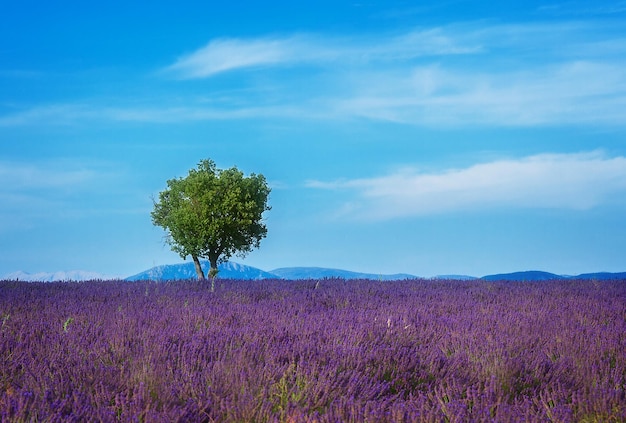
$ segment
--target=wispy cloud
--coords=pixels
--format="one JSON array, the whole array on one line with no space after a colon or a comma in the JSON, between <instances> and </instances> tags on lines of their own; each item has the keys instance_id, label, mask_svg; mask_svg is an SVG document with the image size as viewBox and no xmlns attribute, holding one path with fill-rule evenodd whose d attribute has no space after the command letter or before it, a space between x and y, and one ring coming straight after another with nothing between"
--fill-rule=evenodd
<instances>
[{"instance_id":1,"label":"wispy cloud","mask_svg":"<svg viewBox=\"0 0 626 423\"><path fill-rule=\"evenodd\" d=\"M553 66L546 66L495 74L473 71L449 70L437 65L412 69L404 75L381 73L364 76L352 98L338 98L332 104L338 114L418 125L476 125L523 126L553 124L613 124L622 125L626 120L626 71L624 67L611 64L587 62L572 62Z\"/></svg>"},{"instance_id":2,"label":"wispy cloud","mask_svg":"<svg viewBox=\"0 0 626 423\"><path fill-rule=\"evenodd\" d=\"M594 3L571 1L568 2L565 2L549 4L539 7L540 12L561 16L575 15L580 16L609 15L622 14L626 13L626 1L611 1L606 4L602 4L602 2Z\"/></svg>"},{"instance_id":3,"label":"wispy cloud","mask_svg":"<svg viewBox=\"0 0 626 423\"><path fill-rule=\"evenodd\" d=\"M207 105L198 100L190 99L185 105L140 107L120 105L114 107L83 104L61 104L35 107L0 116L0 127L39 125L71 125L96 122L149 122L162 124L200 121L267 118L308 120L365 119L377 121L387 121L416 126L526 126L549 125L612 125L623 126L626 122L626 67L613 63L577 61L492 74L482 70L460 70L437 64L392 71L337 72L327 87L319 86L322 82L312 79L308 85L318 87L317 97L300 93L293 87L292 95L282 95L280 90L271 101L251 90L244 99L236 98Z\"/></svg>"},{"instance_id":4,"label":"wispy cloud","mask_svg":"<svg viewBox=\"0 0 626 423\"><path fill-rule=\"evenodd\" d=\"M0 224L0 232L20 228L28 228L45 218L63 213L70 208L67 199L73 193L79 191L83 192L96 177L96 172L75 164L47 163L38 165L30 163L21 163L0 161L0 218L6 224Z\"/></svg>"},{"instance_id":5,"label":"wispy cloud","mask_svg":"<svg viewBox=\"0 0 626 423\"><path fill-rule=\"evenodd\" d=\"M106 198L113 186L119 186L118 181L123 171L114 168L109 164L77 160L62 159L32 163L0 161L0 215L14 216L23 225L30 225L43 218L74 217L87 213L102 212L102 210L89 210L95 204L103 203L98 198ZM110 204L104 204L107 210L111 209Z\"/></svg>"},{"instance_id":6,"label":"wispy cloud","mask_svg":"<svg viewBox=\"0 0 626 423\"><path fill-rule=\"evenodd\" d=\"M285 36L266 36L255 38L219 38L212 40L205 46L180 57L173 63L161 70L166 73L184 79L208 78L220 73L249 68L269 67L304 64L327 65L352 68L357 70L374 66L410 67L412 61L469 55L480 56L480 62L468 63L470 68L485 66L490 67L504 56L504 62L516 62L512 56L517 56L518 60L547 60L580 58L581 48L589 44L600 48L593 52L602 54L602 44L614 49L615 39L621 37L621 31L613 32L592 24L576 22L513 24L488 24L484 22L473 22L434 27L422 27L400 33L360 33L349 36L326 34L296 34Z\"/></svg>"},{"instance_id":7,"label":"wispy cloud","mask_svg":"<svg viewBox=\"0 0 626 423\"><path fill-rule=\"evenodd\" d=\"M301 52L310 50L310 43L296 37L289 38L265 38L248 40L234 39L217 39L210 42L204 47L180 58L173 64L166 68L165 71L174 73L183 78L200 78L209 77L219 73L247 67L272 65L301 60L307 57Z\"/></svg>"},{"instance_id":8,"label":"wispy cloud","mask_svg":"<svg viewBox=\"0 0 626 423\"><path fill-rule=\"evenodd\" d=\"M69 189L81 186L85 186L94 180L99 173L93 169L90 169L80 165L63 162L49 163L38 165L26 163L0 162L0 186L3 191L15 191L49 189Z\"/></svg>"},{"instance_id":9,"label":"wispy cloud","mask_svg":"<svg viewBox=\"0 0 626 423\"><path fill-rule=\"evenodd\" d=\"M247 78L233 78L217 91L202 83L197 95L163 95L163 101L121 98L117 104L110 99L27 106L22 109L6 108L0 119L0 127L44 125L73 125L96 122L136 122L169 123L237 119L352 120L389 121L408 125L446 127L473 126L606 125L623 126L626 122L626 44L621 31L611 28L605 29L591 23L566 22L557 24L488 25L484 23L458 24L432 28L420 28L399 33L343 35L315 34L215 39L199 50L183 56L162 71L175 78L197 80L228 72L264 68L262 77L253 72ZM201 99L212 98L209 104ZM308 69L293 69L305 65ZM281 71L290 66L289 73Z\"/></svg>"},{"instance_id":10,"label":"wispy cloud","mask_svg":"<svg viewBox=\"0 0 626 423\"><path fill-rule=\"evenodd\" d=\"M42 125L68 126L72 125L91 124L95 122L146 122L162 124L182 123L198 121L269 118L319 118L321 115L303 104L298 105L292 104L266 105L255 106L226 104L215 106L206 106L196 102L191 102L185 106L141 107L126 106L122 105L115 107L84 104L60 104L35 107L10 113L0 117L0 127L12 127Z\"/></svg>"},{"instance_id":11,"label":"wispy cloud","mask_svg":"<svg viewBox=\"0 0 626 423\"><path fill-rule=\"evenodd\" d=\"M167 69L183 78L204 78L223 72L249 67L304 64L329 65L321 75L307 74L306 86L316 86L316 102L305 103L293 86L304 82L296 78L282 85L303 112L298 115L321 116L316 107L329 111L327 117L349 118L354 117L416 125L476 125L525 126L551 124L623 124L626 120L626 68L623 58L625 44L619 32L580 22L562 22L557 24L486 25L482 23L470 23L431 28L420 28L400 34L361 35L353 38L316 35L273 38L214 40L205 47L180 59ZM450 59L463 55L470 57L460 62ZM261 113L262 104L254 110Z\"/></svg>"},{"instance_id":12,"label":"wispy cloud","mask_svg":"<svg viewBox=\"0 0 626 423\"><path fill-rule=\"evenodd\" d=\"M266 118L289 119L342 119L361 118L394 122L419 126L457 126L478 125L501 126L571 125L590 124L623 126L626 122L626 68L616 64L579 61L493 74L480 71L461 71L438 65L423 66L395 72L383 71L337 74L332 85L342 87L333 92L325 92L322 88L317 98L300 97L296 92L292 97L264 104L262 96L256 96L257 104L247 104L243 101L223 102L208 106L192 101L183 106L143 107L102 107L84 104L64 104L36 107L0 116L0 127L19 126L38 124L67 125L97 121L174 123L197 121Z\"/></svg>"},{"instance_id":13,"label":"wispy cloud","mask_svg":"<svg viewBox=\"0 0 626 423\"><path fill-rule=\"evenodd\" d=\"M245 68L282 65L313 64L353 64L361 65L372 62L384 61L407 60L418 57L429 56L465 54L480 52L480 46L470 45L452 37L440 28L413 31L397 36L348 38L317 35L296 35L285 37L265 37L252 39L224 38L212 40L205 46L189 54L182 56L163 70L184 79L191 79L211 77L219 73Z\"/></svg>"},{"instance_id":14,"label":"wispy cloud","mask_svg":"<svg viewBox=\"0 0 626 423\"><path fill-rule=\"evenodd\" d=\"M600 151L570 154L542 154L516 159L506 159L477 164L463 169L450 169L435 173L425 173L411 167L388 175L378 177L330 182L309 181L307 187L344 192L348 199L337 213L341 216L357 217L370 220L383 220L402 217L477 210L509 208L548 208L586 210L626 194L626 156L608 157Z\"/></svg>"},{"instance_id":15,"label":"wispy cloud","mask_svg":"<svg viewBox=\"0 0 626 423\"><path fill-rule=\"evenodd\" d=\"M6 113L0 117L0 127L6 127L44 124L65 125L73 124L86 119L91 119L97 116L91 108L82 105L70 104L53 104L51 105L40 105Z\"/></svg>"}]
</instances>

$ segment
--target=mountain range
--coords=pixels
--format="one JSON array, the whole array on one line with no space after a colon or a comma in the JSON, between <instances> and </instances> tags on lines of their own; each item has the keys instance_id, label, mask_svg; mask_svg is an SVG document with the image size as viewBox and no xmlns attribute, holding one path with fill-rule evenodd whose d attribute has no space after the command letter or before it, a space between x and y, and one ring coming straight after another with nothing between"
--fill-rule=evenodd
<instances>
[{"instance_id":1,"label":"mountain range","mask_svg":"<svg viewBox=\"0 0 626 423\"><path fill-rule=\"evenodd\" d=\"M166 265L157 266L126 278L126 280L132 281L143 280L155 280L159 281L168 280L176 280L196 278L195 266L193 262L186 262L178 264ZM267 272L257 268L229 261L218 265L218 277L226 279L241 279L245 280L276 279L280 277L270 272ZM207 276L211 265L207 260L201 260L201 267Z\"/></svg>"},{"instance_id":2,"label":"mountain range","mask_svg":"<svg viewBox=\"0 0 626 423\"><path fill-rule=\"evenodd\" d=\"M218 265L218 278L251 280L268 279L286 279L290 280L305 279L337 278L350 279L372 279L387 280L410 279L417 278L417 276L406 274L399 274L387 275L355 272L339 269L334 269L315 267L295 267L274 269L268 272L254 267L244 265L229 261ZM147 279L152 280L169 280L188 279L196 277L195 267L192 262L179 263L181 264L157 266L125 279L132 281ZM206 276L210 266L208 261L201 260L201 265Z\"/></svg>"},{"instance_id":3,"label":"mountain range","mask_svg":"<svg viewBox=\"0 0 626 423\"><path fill-rule=\"evenodd\" d=\"M626 272L614 273L606 272L586 273L573 276L565 275L559 275L547 272L539 271L521 271L523 272L518 272L503 274L498 274L483 276L481 279L489 281L503 280L520 281L539 281L561 279L595 279L599 280L622 279L626 279Z\"/></svg>"},{"instance_id":4,"label":"mountain range","mask_svg":"<svg viewBox=\"0 0 626 423\"><path fill-rule=\"evenodd\" d=\"M280 268L269 271L279 278L291 280L302 279L339 278L348 279L360 279L389 280L414 279L418 276L403 273L395 274L382 274L362 273L338 269L314 267L291 267L287 268Z\"/></svg>"},{"instance_id":5,"label":"mountain range","mask_svg":"<svg viewBox=\"0 0 626 423\"><path fill-rule=\"evenodd\" d=\"M116 279L113 277L94 272L79 270L71 270L69 271L45 272L30 273L22 271L17 271L4 275L1 279L5 280L34 281L44 282L61 281L73 281L96 280L103 280Z\"/></svg>"},{"instance_id":6,"label":"mountain range","mask_svg":"<svg viewBox=\"0 0 626 423\"><path fill-rule=\"evenodd\" d=\"M267 271L233 262L228 262L218 265L219 272L218 277L223 278L251 280L268 279L283 279L290 280L331 278L385 280L419 279L423 277L404 273L392 274L383 274L363 273L339 269L316 267L295 267L279 268ZM568 276L539 271L524 271L511 273L488 275L481 277L462 275L439 275L429 279L471 280L478 279L492 281L499 280L522 281L536 281L560 279L626 279L626 272L618 273L601 272L595 273L588 273L575 276ZM184 262L184 263L154 267L138 274L125 278L132 281L145 279L154 280L165 280L188 279L196 277L195 269L192 262ZM201 262L204 272L208 274L209 264L206 260Z\"/></svg>"},{"instance_id":7,"label":"mountain range","mask_svg":"<svg viewBox=\"0 0 626 423\"><path fill-rule=\"evenodd\" d=\"M385 280L417 279L422 277L403 273L393 274L384 274L362 273L339 269L315 267L297 267L279 268L269 271L229 261L219 265L218 278L229 279L258 280L265 279L285 279L290 280L331 278ZM441 279L464 280L482 279L489 281L501 280L518 281L536 281L560 279L626 279L626 272L614 273L607 272L587 273L574 276L560 275L536 270L510 273L487 275L480 278L466 275L439 275L428 279ZM0 279L7 280L34 281L76 281L118 279L94 272L75 270L71 271L29 273L20 271L5 275ZM182 263L157 266L126 278L127 281L148 280L154 280L159 281L189 279L197 278L193 262ZM204 271L208 275L209 265L208 261L200 261Z\"/></svg>"}]
</instances>

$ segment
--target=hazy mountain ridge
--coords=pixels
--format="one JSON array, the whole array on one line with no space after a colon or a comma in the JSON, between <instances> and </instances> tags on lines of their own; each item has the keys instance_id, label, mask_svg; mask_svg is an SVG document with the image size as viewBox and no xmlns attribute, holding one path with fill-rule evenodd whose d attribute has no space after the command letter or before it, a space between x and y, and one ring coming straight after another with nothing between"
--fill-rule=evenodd
<instances>
[{"instance_id":1,"label":"hazy mountain ridge","mask_svg":"<svg viewBox=\"0 0 626 423\"><path fill-rule=\"evenodd\" d=\"M431 279L444 280L464 280L462 281L470 280L474 280L479 279L478 277L466 275L450 274L448 275L438 275L431 278Z\"/></svg>"},{"instance_id":2,"label":"hazy mountain ridge","mask_svg":"<svg viewBox=\"0 0 626 423\"><path fill-rule=\"evenodd\" d=\"M588 279L608 280L613 279L626 279L626 272L619 272L615 273L607 272L598 272L594 273L581 274L573 278Z\"/></svg>"},{"instance_id":3,"label":"hazy mountain ridge","mask_svg":"<svg viewBox=\"0 0 626 423\"><path fill-rule=\"evenodd\" d=\"M503 280L518 281L535 281L556 280L561 279L565 280L570 279L594 279L601 280L622 279L626 279L626 272L619 272L615 273L607 272L586 273L573 276L565 275L559 275L547 272L532 270L534 271L525 271L502 274L498 274L483 276L481 279L489 281Z\"/></svg>"},{"instance_id":4,"label":"hazy mountain ridge","mask_svg":"<svg viewBox=\"0 0 626 423\"><path fill-rule=\"evenodd\" d=\"M565 276L536 270L496 274L479 277L467 275L438 275L430 278L426 278L410 274L401 273L395 274L380 274L356 272L342 269L315 267L291 267L279 268L267 271L233 262L227 262L218 266L219 270L218 278L244 279L248 280L271 279L279 279L294 280L331 278L385 280L421 279L476 280L480 279L490 281L500 280L521 281L535 281L565 279L596 279L600 280L613 279L626 279L626 272L617 273L603 272L589 273L573 276ZM126 278L126 280L138 280L142 279L161 280L186 279L196 278L196 273L192 262L159 266L133 276ZM208 274L208 262L204 261L203 268Z\"/></svg>"},{"instance_id":5,"label":"hazy mountain ridge","mask_svg":"<svg viewBox=\"0 0 626 423\"><path fill-rule=\"evenodd\" d=\"M515 272L503 274L496 274L483 276L481 279L489 281L501 280L522 281L538 281L547 280L564 279L568 279L568 277L547 272L541 271L532 270L530 271L525 271Z\"/></svg>"},{"instance_id":6,"label":"hazy mountain ridge","mask_svg":"<svg viewBox=\"0 0 626 423\"><path fill-rule=\"evenodd\" d=\"M35 281L43 282L62 281L75 281L98 280L103 280L114 279L114 277L108 276L95 272L79 270L71 270L69 271L43 272L31 273L20 271L13 272L3 276L2 279L7 280L14 280L34 282Z\"/></svg>"},{"instance_id":7,"label":"hazy mountain ridge","mask_svg":"<svg viewBox=\"0 0 626 423\"><path fill-rule=\"evenodd\" d=\"M357 272L340 269L316 267L293 267L279 268L269 271L229 261L218 265L219 273L217 278L226 279L260 280L265 279L281 279L294 280L331 278L385 280L422 279L445 280L475 280L480 279L490 281L502 280L517 281L539 281L563 279L594 279L598 280L621 279L626 279L626 272L611 273L605 272L586 273L573 276L556 274L535 270L496 274L479 277L455 274L445 275L439 275L428 278L403 273L393 274L380 274ZM94 272L78 270L67 271L30 273L19 271L5 275L0 279L7 280L32 281L50 282L55 281L76 281L122 279L130 281L145 280L165 281L170 280L195 279L197 275L192 261L182 263L156 266L126 278L113 277ZM202 259L201 264L205 273L208 274L209 262Z\"/></svg>"},{"instance_id":8,"label":"hazy mountain ridge","mask_svg":"<svg viewBox=\"0 0 626 423\"><path fill-rule=\"evenodd\" d=\"M395 274L382 274L364 273L356 272L340 269L313 267L290 267L271 270L270 273L277 275L280 279L309 279L332 278L357 279L391 280L412 279L418 278L418 276L403 273Z\"/></svg>"},{"instance_id":9,"label":"hazy mountain ridge","mask_svg":"<svg viewBox=\"0 0 626 423\"><path fill-rule=\"evenodd\" d=\"M141 280L173 280L192 279L197 277L194 262L183 262L185 263L157 266L124 279L131 281ZM218 277L224 279L240 279L247 280L274 279L279 277L273 274L254 267L244 265L234 262L229 261L218 265ZM201 267L207 276L211 265L207 260L201 260Z\"/></svg>"}]
</instances>

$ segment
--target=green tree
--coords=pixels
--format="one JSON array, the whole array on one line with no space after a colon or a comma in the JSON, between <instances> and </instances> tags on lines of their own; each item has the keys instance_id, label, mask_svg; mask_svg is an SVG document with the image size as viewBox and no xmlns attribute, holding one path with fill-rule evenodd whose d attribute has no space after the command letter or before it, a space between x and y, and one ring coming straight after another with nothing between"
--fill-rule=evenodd
<instances>
[{"instance_id":1,"label":"green tree","mask_svg":"<svg viewBox=\"0 0 626 423\"><path fill-rule=\"evenodd\" d=\"M166 241L185 261L188 255L193 259L198 279L206 279L198 259L205 258L210 262L209 276L213 279L218 273L217 264L228 260L234 253L242 257L254 248L258 248L261 240L267 235L267 229L263 221L263 213L271 209L267 203L270 190L263 175L252 174L247 177L235 167L225 170L217 169L213 160L202 160L196 169L190 170L187 177L168 180L166 190L160 192L158 202L154 201L154 208L151 214L153 224L161 227L167 232Z\"/></svg>"}]
</instances>

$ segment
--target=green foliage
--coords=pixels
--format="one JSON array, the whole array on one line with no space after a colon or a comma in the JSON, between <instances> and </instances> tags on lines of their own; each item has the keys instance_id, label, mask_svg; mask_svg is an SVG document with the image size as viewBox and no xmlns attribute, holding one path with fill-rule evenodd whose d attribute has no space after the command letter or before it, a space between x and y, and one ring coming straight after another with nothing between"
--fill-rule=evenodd
<instances>
[{"instance_id":1,"label":"green foliage","mask_svg":"<svg viewBox=\"0 0 626 423\"><path fill-rule=\"evenodd\" d=\"M167 180L167 189L159 193L159 201L154 203L154 209L151 214L153 224L163 227L167 234L166 239L171 248L185 260L190 255L198 265L198 258L206 258L211 262L212 276L216 273L218 263L228 260L234 254L244 256L254 248L258 248L261 240L267 235L267 229L262 220L263 213L270 209L267 203L270 190L263 175L252 174L247 177L235 167L224 170L218 169L212 160L202 160L196 169L190 170L187 177ZM198 277L204 277L200 268Z\"/></svg>"},{"instance_id":2,"label":"green foliage","mask_svg":"<svg viewBox=\"0 0 626 423\"><path fill-rule=\"evenodd\" d=\"M286 421L286 412L290 404L303 408L306 402L306 395L309 383L304 376L297 371L297 365L291 363L278 382L274 383L270 388L270 395L272 402L272 411L279 414L281 422Z\"/></svg>"},{"instance_id":3,"label":"green foliage","mask_svg":"<svg viewBox=\"0 0 626 423\"><path fill-rule=\"evenodd\" d=\"M68 317L63 324L63 330L66 334L68 331L69 326L74 320L74 318L72 317Z\"/></svg>"}]
</instances>

